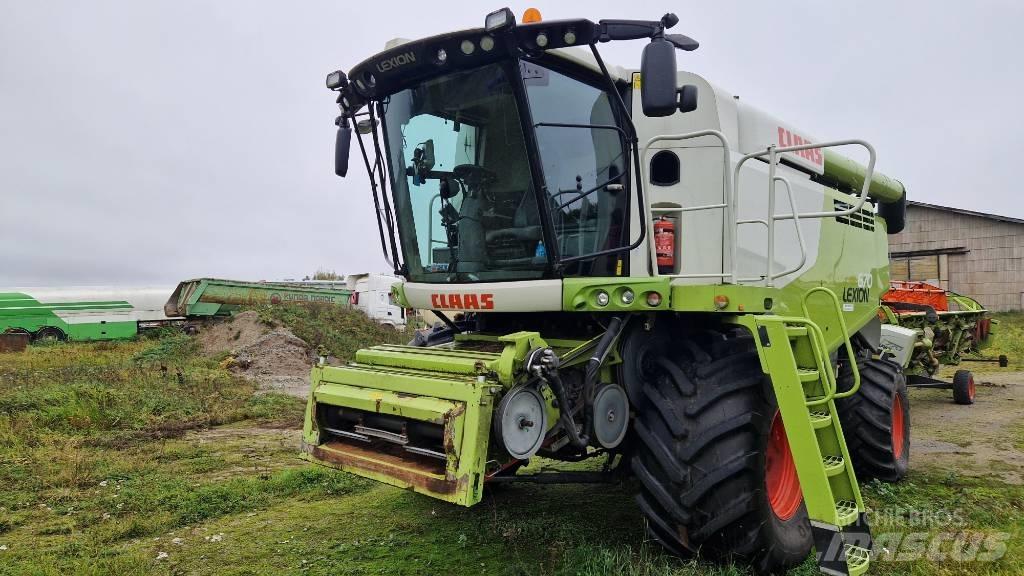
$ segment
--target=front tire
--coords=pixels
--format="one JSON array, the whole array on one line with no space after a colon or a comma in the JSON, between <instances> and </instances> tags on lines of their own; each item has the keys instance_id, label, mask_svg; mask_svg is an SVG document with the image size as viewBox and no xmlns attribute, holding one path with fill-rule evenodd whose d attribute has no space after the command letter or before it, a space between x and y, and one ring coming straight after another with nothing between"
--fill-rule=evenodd
<instances>
[{"instance_id":1,"label":"front tire","mask_svg":"<svg viewBox=\"0 0 1024 576\"><path fill-rule=\"evenodd\" d=\"M647 520L649 534L671 552L681 556L696 553L712 559L739 560L750 564L759 573L776 573L801 563L811 551L812 535L789 450L783 430L771 384L762 372L753 341L746 332L711 332L696 338L670 339L668 344L649 344L647 354L629 358L631 350L643 347L627 343L625 366L643 356L642 365L631 372L641 378L636 405L634 454L631 464L641 489L636 499ZM658 334L645 334L648 339L658 338Z\"/></svg>"},{"instance_id":2,"label":"front tire","mask_svg":"<svg viewBox=\"0 0 1024 576\"><path fill-rule=\"evenodd\" d=\"M857 361L861 379L861 389L851 397L837 400L836 404L848 450L858 477L862 480L877 479L888 482L897 482L906 476L909 468L910 444L910 407L905 376L900 365L887 358L871 358L862 356ZM837 385L839 391L849 390L853 384L852 372L844 365L840 370Z\"/></svg>"},{"instance_id":3,"label":"front tire","mask_svg":"<svg viewBox=\"0 0 1024 576\"><path fill-rule=\"evenodd\" d=\"M953 396L955 404L966 405L972 405L975 401L975 383L973 373L968 370L957 370L953 379Z\"/></svg>"}]
</instances>

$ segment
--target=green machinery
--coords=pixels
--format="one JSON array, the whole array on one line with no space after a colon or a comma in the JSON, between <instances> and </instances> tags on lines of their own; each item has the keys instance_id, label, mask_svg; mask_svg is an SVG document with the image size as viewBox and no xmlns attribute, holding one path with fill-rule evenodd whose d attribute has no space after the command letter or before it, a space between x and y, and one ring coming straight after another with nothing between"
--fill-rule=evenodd
<instances>
[{"instance_id":1,"label":"green machinery","mask_svg":"<svg viewBox=\"0 0 1024 576\"><path fill-rule=\"evenodd\" d=\"M466 507L479 503L488 484L515 482L573 482L635 477L636 501L652 537L673 553L746 561L760 572L776 572L802 562L813 549L824 574L862 574L869 568L871 535L857 478L901 479L909 458L909 406L902 369L880 353L879 297L889 282L887 235L903 228L906 194L901 184L874 171L875 150L864 140L818 141L691 73L676 71L676 52L697 49L697 41L667 31L679 21L672 13L654 21L578 19L517 24L510 10L489 13L484 27L388 44L385 51L326 79L340 106L334 171L345 177L354 133L370 182L383 252L405 282L393 288L400 305L434 311L445 323L408 344L361 349L347 365L314 367L303 436L304 455L311 460ZM601 58L599 43L645 39L640 71L608 66ZM595 457L608 458L602 471L529 473L524 464L536 457L573 462ZM858 163L836 153L842 147L863 149L867 163Z\"/></svg>"},{"instance_id":2,"label":"green machinery","mask_svg":"<svg viewBox=\"0 0 1024 576\"><path fill-rule=\"evenodd\" d=\"M986 358L980 354L992 344L995 323L981 303L971 298L922 282L893 281L891 288L883 297L880 315L883 321L881 346L904 368L909 386L952 390L954 401L959 404L974 404L976 393L974 374L966 369L957 370L951 383L934 377L941 366L959 366L963 361L980 362L997 362L1002 368L1008 365L1008 357Z\"/></svg>"},{"instance_id":3,"label":"green machinery","mask_svg":"<svg viewBox=\"0 0 1024 576\"><path fill-rule=\"evenodd\" d=\"M132 338L137 334L138 322L133 313L133 307L128 301L114 300L89 300L41 302L28 294L19 292L0 293L0 333L10 333L28 335L33 341L50 340L111 340Z\"/></svg>"},{"instance_id":4,"label":"green machinery","mask_svg":"<svg viewBox=\"0 0 1024 576\"><path fill-rule=\"evenodd\" d=\"M196 318L220 316L228 316L247 305L294 303L321 303L348 306L351 290L321 286L299 286L294 283L262 282L252 282L207 278L181 281L174 290L164 307L165 314L169 317L185 317Z\"/></svg>"}]
</instances>

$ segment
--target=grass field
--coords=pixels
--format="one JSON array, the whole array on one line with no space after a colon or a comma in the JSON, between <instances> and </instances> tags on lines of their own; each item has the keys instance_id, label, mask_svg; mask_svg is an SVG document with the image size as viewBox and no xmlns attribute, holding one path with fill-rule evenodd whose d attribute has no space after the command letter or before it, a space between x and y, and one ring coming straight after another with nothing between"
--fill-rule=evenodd
<instances>
[{"instance_id":1,"label":"grass field","mask_svg":"<svg viewBox=\"0 0 1024 576\"><path fill-rule=\"evenodd\" d=\"M257 392L255 385L228 372L213 358L203 358L190 338L169 333L161 337L125 343L70 344L36 347L23 354L0 355L0 574L426 574L591 575L620 574L641 576L746 574L745 569L670 558L644 540L642 520L632 502L631 486L508 486L488 495L478 507L465 509L305 463L297 458L302 400ZM876 515L875 534L920 534L921 545L882 541L893 560L919 546L921 559L875 563L875 574L1024 574L1024 555L1019 544L1024 523L1024 486L983 474L968 477L924 461L902 485L868 484L864 491ZM322 344L343 358L366 337L379 338L375 327L348 325L348 317L330 320L333 326L294 329L312 342L320 329ZM965 543L978 539L981 553L1005 545L1007 554L996 562L957 562L927 554L929 547L947 558L958 533ZM958 409L937 393L915 393L915 421ZM281 311L273 319L298 325L310 321ZM817 574L810 560L794 574ZM958 423L964 436L971 435L971 425ZM947 532L950 541L935 544L936 537Z\"/></svg>"}]
</instances>

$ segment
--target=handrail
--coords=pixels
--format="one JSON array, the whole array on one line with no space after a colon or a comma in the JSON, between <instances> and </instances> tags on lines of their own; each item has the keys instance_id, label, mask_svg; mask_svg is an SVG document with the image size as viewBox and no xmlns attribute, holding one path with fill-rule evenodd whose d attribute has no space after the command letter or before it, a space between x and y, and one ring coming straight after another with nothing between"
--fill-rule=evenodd
<instances>
[{"instance_id":1,"label":"handrail","mask_svg":"<svg viewBox=\"0 0 1024 576\"><path fill-rule=\"evenodd\" d=\"M845 210L814 212L799 214L794 211L794 219L803 218L807 219L848 216L860 211L867 200L873 174L876 156L873 146L866 141L859 139L847 139L820 143L814 143L784 147L769 145L765 150L744 155L734 166L732 181L733 185L731 203L734 206L738 204L740 171L743 165L750 159L768 157L769 171L769 201L768 211L771 216L766 220L769 224L767 251L768 267L769 271L764 280L766 287L773 287L776 276L771 271L774 260L774 221L775 188L777 180L776 171L778 163L778 155L783 153L850 145L859 145L867 150L869 157L863 185L855 203ZM737 277L738 242L734 241L731 246L732 256L732 278ZM731 235L733 239L738 237L738 222L736 222Z\"/></svg>"},{"instance_id":2,"label":"handrail","mask_svg":"<svg viewBox=\"0 0 1024 576\"><path fill-rule=\"evenodd\" d=\"M854 379L854 383L850 390L843 392L838 392L834 373L829 362L828 371L831 383L831 394L826 394L832 399L839 399L846 398L855 394L859 391L861 380L855 354L849 336L840 301L836 293L827 287L819 286L808 290L802 297L801 306L805 317L810 318L808 299L814 293L819 292L827 294L832 301L839 321L839 326L844 342L844 346L848 355ZM819 329L817 333L820 340L820 350L827 350L823 335Z\"/></svg>"},{"instance_id":3,"label":"handrail","mask_svg":"<svg viewBox=\"0 0 1024 576\"><path fill-rule=\"evenodd\" d=\"M723 203L685 208L664 210L684 212L717 209L724 209L723 225L731 237L728 239L731 245L735 243L735 227L728 223L736 219L734 212L735 203L729 203L729 191L733 188L731 180L731 173L729 169L731 150L728 139L721 131L708 129L683 134L661 135L653 137L646 142L641 151L640 158L640 176L644 183L648 182L648 164L647 155L652 145L658 142L670 140L686 140L706 136L712 136L720 141L723 152ZM729 283L734 283L735 273L735 265L730 272L668 275L675 278L699 278L704 277L727 278ZM652 234L649 243L649 266L653 277L661 276L658 272L657 265L656 248ZM645 210L644 218L653 216L651 204L651 193L645 195Z\"/></svg>"},{"instance_id":4,"label":"handrail","mask_svg":"<svg viewBox=\"0 0 1024 576\"><path fill-rule=\"evenodd\" d=\"M772 219L777 220L792 219L794 224L801 256L799 264L792 268L774 275L773 279L788 275L797 272L806 264L807 258L806 246L799 222L800 217L789 180L782 176L775 176L777 181L784 184L786 189L792 212L789 216L784 214L778 215L772 214ZM771 274L771 269L773 265L773 259L768 259L768 273Z\"/></svg>"},{"instance_id":5,"label":"handrail","mask_svg":"<svg viewBox=\"0 0 1024 576\"><path fill-rule=\"evenodd\" d=\"M648 154L652 146L658 142L674 140L679 141L708 136L717 138L723 150L723 202L691 207L652 208L651 193L644 197L645 212L642 217L653 219L655 213L681 213L718 209L723 209L724 241L729 244L730 256L729 270L720 272L663 275L673 278L720 278L732 284L762 280L766 287L773 287L775 279L797 272L808 262L806 245L799 220L849 216L860 211L867 201L877 154L871 144L862 139L849 139L784 147L769 145L765 150L743 155L730 171L731 150L727 137L719 130L701 130L689 133L654 136L646 142L640 152L640 177L644 183L648 181ZM865 148L869 156L863 184L855 202L843 210L799 213L790 181L776 173L780 154L856 144ZM748 161L755 158L762 159L767 156L769 174L768 218L741 221L738 217L740 168ZM768 229L766 274L761 278L738 278L738 247L739 225L763 223ZM777 273L773 270L775 258L775 221L794 220L800 252L800 263L796 266ZM782 182L792 209L790 214L775 214L776 184ZM653 276L658 277L656 245L652 236L648 242L648 264Z\"/></svg>"}]
</instances>

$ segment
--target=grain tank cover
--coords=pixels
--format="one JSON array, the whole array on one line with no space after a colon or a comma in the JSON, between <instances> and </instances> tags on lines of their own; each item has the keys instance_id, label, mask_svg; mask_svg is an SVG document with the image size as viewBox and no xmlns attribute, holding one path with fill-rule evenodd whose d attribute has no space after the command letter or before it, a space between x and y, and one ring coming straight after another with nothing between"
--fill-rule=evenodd
<instances>
[{"instance_id":1,"label":"grain tank cover","mask_svg":"<svg viewBox=\"0 0 1024 576\"><path fill-rule=\"evenodd\" d=\"M812 143L821 141L806 132L776 118L769 114L742 101L737 101L739 148L743 155L763 151L768 146L773 144L781 148ZM859 193L866 175L866 166L837 153L832 149L812 149L795 152L788 152L781 155L785 161L817 176L817 181L847 192ZM897 202L905 195L905 189L900 182L875 170L869 190L870 198L885 204Z\"/></svg>"}]
</instances>

